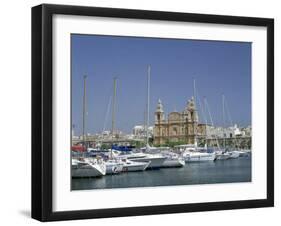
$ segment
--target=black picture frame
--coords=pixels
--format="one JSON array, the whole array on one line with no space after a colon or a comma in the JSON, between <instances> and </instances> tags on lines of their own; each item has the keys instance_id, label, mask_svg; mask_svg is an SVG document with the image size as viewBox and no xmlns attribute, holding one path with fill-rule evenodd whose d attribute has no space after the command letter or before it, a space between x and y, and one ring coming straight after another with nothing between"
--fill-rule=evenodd
<instances>
[{"instance_id":1,"label":"black picture frame","mask_svg":"<svg viewBox=\"0 0 281 226\"><path fill-rule=\"evenodd\" d=\"M274 19L230 16L196 14L169 12L136 10L126 9L73 6L43 4L32 8L32 218L43 221L71 220L75 219L98 218L130 216L187 212L252 208L274 206ZM260 26L267 28L267 151L267 199L250 200L185 204L176 204L153 206L88 210L79 210L56 212L52 210L52 112L52 97L52 19L54 14L93 16L103 17L124 18L188 22L235 25Z\"/></svg>"}]
</instances>

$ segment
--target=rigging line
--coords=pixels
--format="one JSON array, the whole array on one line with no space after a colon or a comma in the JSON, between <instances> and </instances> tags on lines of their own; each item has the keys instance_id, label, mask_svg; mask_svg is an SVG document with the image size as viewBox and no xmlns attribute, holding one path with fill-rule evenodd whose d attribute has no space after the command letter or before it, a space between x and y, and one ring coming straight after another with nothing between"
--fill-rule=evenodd
<instances>
[{"instance_id":1,"label":"rigging line","mask_svg":"<svg viewBox=\"0 0 281 226\"><path fill-rule=\"evenodd\" d=\"M215 128L214 125L210 109L206 98L205 96L204 101L208 114L209 114L210 121L213 128ZM217 136L215 135L217 145L219 149L221 149L219 144Z\"/></svg>"},{"instance_id":2,"label":"rigging line","mask_svg":"<svg viewBox=\"0 0 281 226\"><path fill-rule=\"evenodd\" d=\"M228 105L227 99L225 97L225 106L227 115L230 121L231 126L233 126L233 124L232 117L231 117Z\"/></svg>"},{"instance_id":3,"label":"rigging line","mask_svg":"<svg viewBox=\"0 0 281 226\"><path fill-rule=\"evenodd\" d=\"M102 132L103 134L107 125L109 116L110 108L112 100L112 96L110 96L109 99L106 112L104 123Z\"/></svg>"},{"instance_id":4,"label":"rigging line","mask_svg":"<svg viewBox=\"0 0 281 226\"><path fill-rule=\"evenodd\" d=\"M113 88L113 84L111 84L109 88L106 93L107 93L106 97L108 94L109 98L108 104L109 105L105 106L105 115L104 122L102 130L103 133L105 131L108 124L109 111L110 111L112 101L112 97L111 93Z\"/></svg>"},{"instance_id":5,"label":"rigging line","mask_svg":"<svg viewBox=\"0 0 281 226\"><path fill-rule=\"evenodd\" d=\"M225 106L227 115L230 121L230 124L233 128L234 126L231 115L229 110L228 103L227 99L225 97ZM235 145L237 145L238 149L240 149L240 145L234 133L234 137Z\"/></svg>"},{"instance_id":6,"label":"rigging line","mask_svg":"<svg viewBox=\"0 0 281 226\"><path fill-rule=\"evenodd\" d=\"M197 99L198 99L198 103L202 116L203 119L205 124L207 125L207 123L206 112L204 111L200 96L199 97L199 93L197 89L196 91Z\"/></svg>"},{"instance_id":7,"label":"rigging line","mask_svg":"<svg viewBox=\"0 0 281 226\"><path fill-rule=\"evenodd\" d=\"M199 93L197 89L196 88L196 93L195 93L197 96L198 103L202 116L203 119L205 124L205 129L206 127L205 131L206 141L205 141L206 143L205 144L207 148L207 121L206 112L204 111L200 96L199 97Z\"/></svg>"}]
</instances>

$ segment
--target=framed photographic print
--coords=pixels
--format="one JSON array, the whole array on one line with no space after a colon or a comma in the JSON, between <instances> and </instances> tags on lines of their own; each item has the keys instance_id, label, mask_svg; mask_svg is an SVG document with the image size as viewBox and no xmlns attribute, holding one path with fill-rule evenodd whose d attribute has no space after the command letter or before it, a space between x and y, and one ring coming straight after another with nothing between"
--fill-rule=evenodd
<instances>
[{"instance_id":1,"label":"framed photographic print","mask_svg":"<svg viewBox=\"0 0 281 226\"><path fill-rule=\"evenodd\" d=\"M274 204L274 19L152 11L43 4L32 8L32 217L41 221L46 221L159 214L245 208L268 207Z\"/></svg>"}]
</instances>

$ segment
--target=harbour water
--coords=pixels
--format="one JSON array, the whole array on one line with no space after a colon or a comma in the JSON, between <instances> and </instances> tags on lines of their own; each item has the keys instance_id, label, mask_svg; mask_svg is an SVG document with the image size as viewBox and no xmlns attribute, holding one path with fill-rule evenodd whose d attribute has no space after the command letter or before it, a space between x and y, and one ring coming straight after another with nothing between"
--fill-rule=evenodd
<instances>
[{"instance_id":1,"label":"harbour water","mask_svg":"<svg viewBox=\"0 0 281 226\"><path fill-rule=\"evenodd\" d=\"M182 185L207 184L220 183L249 182L251 182L251 156L247 157L242 157L234 159L200 162L188 163L183 167L179 168L162 168L158 170L148 170L141 172L135 172L123 173L115 175L108 175L98 178L86 178L72 179L72 190L108 189L113 188L143 187L165 186Z\"/></svg>"}]
</instances>

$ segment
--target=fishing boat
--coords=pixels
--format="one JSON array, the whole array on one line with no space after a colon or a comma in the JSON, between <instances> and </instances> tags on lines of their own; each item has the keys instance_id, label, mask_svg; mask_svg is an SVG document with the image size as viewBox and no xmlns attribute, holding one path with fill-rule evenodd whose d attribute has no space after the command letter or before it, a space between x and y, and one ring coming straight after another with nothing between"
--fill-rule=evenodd
<instances>
[{"instance_id":1,"label":"fishing boat","mask_svg":"<svg viewBox=\"0 0 281 226\"><path fill-rule=\"evenodd\" d=\"M71 174L73 178L93 177L101 177L105 175L106 173L106 167L105 163L102 159L90 158L72 158L72 163Z\"/></svg>"}]
</instances>

